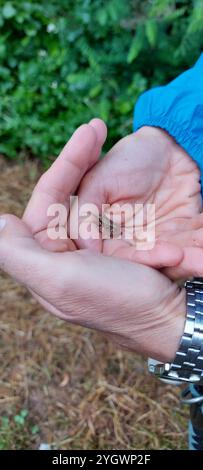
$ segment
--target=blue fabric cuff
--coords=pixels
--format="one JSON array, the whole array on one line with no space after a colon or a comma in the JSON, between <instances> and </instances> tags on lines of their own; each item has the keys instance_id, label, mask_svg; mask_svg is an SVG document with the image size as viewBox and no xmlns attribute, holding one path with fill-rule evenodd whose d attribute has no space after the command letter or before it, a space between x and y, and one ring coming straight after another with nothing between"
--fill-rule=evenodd
<instances>
[{"instance_id":1,"label":"blue fabric cuff","mask_svg":"<svg viewBox=\"0 0 203 470\"><path fill-rule=\"evenodd\" d=\"M139 98L134 111L133 129L135 131L144 126L153 126L162 128L170 134L177 142L194 160L198 164L201 174L201 186L203 195L203 53L195 65L195 66L182 74L176 79L171 82L166 86L158 87L146 92Z\"/></svg>"}]
</instances>

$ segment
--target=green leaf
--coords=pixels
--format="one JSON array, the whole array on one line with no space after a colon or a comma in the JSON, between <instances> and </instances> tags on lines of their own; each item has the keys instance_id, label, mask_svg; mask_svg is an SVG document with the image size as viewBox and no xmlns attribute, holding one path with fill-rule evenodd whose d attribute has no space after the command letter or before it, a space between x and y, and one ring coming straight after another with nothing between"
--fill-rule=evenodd
<instances>
[{"instance_id":1,"label":"green leaf","mask_svg":"<svg viewBox=\"0 0 203 470\"><path fill-rule=\"evenodd\" d=\"M138 27L137 32L131 44L131 46L129 52L127 56L127 63L129 64L133 62L136 59L140 52L142 48L144 43L143 34L143 29L142 27Z\"/></svg>"},{"instance_id":2,"label":"green leaf","mask_svg":"<svg viewBox=\"0 0 203 470\"><path fill-rule=\"evenodd\" d=\"M198 31L202 31L203 29L203 5L202 0L197 0L191 16L191 20L189 24L187 33L194 33Z\"/></svg>"},{"instance_id":3,"label":"green leaf","mask_svg":"<svg viewBox=\"0 0 203 470\"><path fill-rule=\"evenodd\" d=\"M23 426L25 424L25 420L28 415L28 410L26 409L22 409L19 414L14 416L14 419L15 423L21 426Z\"/></svg>"},{"instance_id":4,"label":"green leaf","mask_svg":"<svg viewBox=\"0 0 203 470\"><path fill-rule=\"evenodd\" d=\"M130 102L126 100L118 104L118 109L121 114L128 114L131 110L132 112L132 106Z\"/></svg>"},{"instance_id":5,"label":"green leaf","mask_svg":"<svg viewBox=\"0 0 203 470\"><path fill-rule=\"evenodd\" d=\"M26 409L22 409L20 413L20 415L24 418L26 418L28 415L28 410Z\"/></svg>"},{"instance_id":6,"label":"green leaf","mask_svg":"<svg viewBox=\"0 0 203 470\"><path fill-rule=\"evenodd\" d=\"M99 114L102 120L103 119L104 121L108 121L110 109L110 104L109 100L105 99L103 99L100 103L99 110Z\"/></svg>"},{"instance_id":7,"label":"green leaf","mask_svg":"<svg viewBox=\"0 0 203 470\"><path fill-rule=\"evenodd\" d=\"M105 26L107 22L108 14L107 16L107 11L105 9L101 9L97 12L96 17L98 22L101 26Z\"/></svg>"},{"instance_id":8,"label":"green leaf","mask_svg":"<svg viewBox=\"0 0 203 470\"><path fill-rule=\"evenodd\" d=\"M89 96L90 98L94 98L99 95L102 89L102 85L100 84L95 85L91 90L90 89Z\"/></svg>"},{"instance_id":9,"label":"green leaf","mask_svg":"<svg viewBox=\"0 0 203 470\"><path fill-rule=\"evenodd\" d=\"M14 8L10 2L7 2L4 6L2 10L2 14L5 19L9 19L16 15L16 9Z\"/></svg>"},{"instance_id":10,"label":"green leaf","mask_svg":"<svg viewBox=\"0 0 203 470\"><path fill-rule=\"evenodd\" d=\"M155 20L148 20L145 26L146 36L151 47L154 48L156 44L157 40L158 32L157 24Z\"/></svg>"},{"instance_id":11,"label":"green leaf","mask_svg":"<svg viewBox=\"0 0 203 470\"><path fill-rule=\"evenodd\" d=\"M172 22L184 15L187 10L187 7L182 7L180 8L170 12L165 16L164 21L167 22Z\"/></svg>"},{"instance_id":12,"label":"green leaf","mask_svg":"<svg viewBox=\"0 0 203 470\"><path fill-rule=\"evenodd\" d=\"M32 436L33 435L37 435L35 434L39 433L40 430L38 425L33 425L31 429Z\"/></svg>"},{"instance_id":13,"label":"green leaf","mask_svg":"<svg viewBox=\"0 0 203 470\"><path fill-rule=\"evenodd\" d=\"M21 415L17 415L13 417L15 418L14 419L15 423L21 426L23 426L25 421L23 417Z\"/></svg>"},{"instance_id":14,"label":"green leaf","mask_svg":"<svg viewBox=\"0 0 203 470\"><path fill-rule=\"evenodd\" d=\"M2 422L2 426L4 427L8 427L9 425L9 418L6 416L2 416L1 420Z\"/></svg>"}]
</instances>

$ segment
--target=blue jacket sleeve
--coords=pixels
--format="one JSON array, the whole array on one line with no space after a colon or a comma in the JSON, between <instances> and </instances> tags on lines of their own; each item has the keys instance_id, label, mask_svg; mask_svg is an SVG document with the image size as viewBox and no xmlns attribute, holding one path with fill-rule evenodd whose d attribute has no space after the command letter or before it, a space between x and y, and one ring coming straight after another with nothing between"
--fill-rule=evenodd
<instances>
[{"instance_id":1,"label":"blue jacket sleeve","mask_svg":"<svg viewBox=\"0 0 203 470\"><path fill-rule=\"evenodd\" d=\"M135 107L133 124L134 132L143 126L154 126L159 127L167 131L185 150L195 161L199 166L201 173L201 186L203 195L203 53L193 67L182 74L174 80L165 86L156 87L146 92L140 96Z\"/></svg>"}]
</instances>

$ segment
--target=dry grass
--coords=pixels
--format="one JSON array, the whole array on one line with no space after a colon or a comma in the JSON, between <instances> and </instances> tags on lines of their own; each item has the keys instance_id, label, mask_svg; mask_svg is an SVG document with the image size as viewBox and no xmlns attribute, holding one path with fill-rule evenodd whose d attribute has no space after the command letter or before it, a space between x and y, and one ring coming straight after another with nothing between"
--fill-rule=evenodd
<instances>
[{"instance_id":1,"label":"dry grass","mask_svg":"<svg viewBox=\"0 0 203 470\"><path fill-rule=\"evenodd\" d=\"M37 448L41 442L46 442L58 448L69 449L140 449L181 449L186 447L187 410L179 405L179 390L162 384L148 375L145 363L138 356L118 350L101 335L76 327L70 326L43 311L24 289L16 284L6 276L0 275L0 352L1 356L0 385L0 411L1 415L0 438L0 448ZM0 157L1 182L0 201L0 213L12 212L20 216L39 172L36 165L29 162L21 166L8 164ZM19 421L18 415L25 409L28 415Z\"/></svg>"}]
</instances>

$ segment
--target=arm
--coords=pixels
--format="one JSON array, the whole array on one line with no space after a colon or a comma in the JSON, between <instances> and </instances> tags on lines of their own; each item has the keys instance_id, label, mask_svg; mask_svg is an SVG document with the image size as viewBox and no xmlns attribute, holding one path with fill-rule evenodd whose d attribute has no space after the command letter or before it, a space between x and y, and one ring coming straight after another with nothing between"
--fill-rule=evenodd
<instances>
[{"instance_id":1,"label":"arm","mask_svg":"<svg viewBox=\"0 0 203 470\"><path fill-rule=\"evenodd\" d=\"M49 239L47 230L50 221L46 214L50 204L61 203L68 205L69 197L74 192L87 169L95 163L106 134L105 126L101 121L95 120L90 124L82 125L74 134L50 169L42 176L35 188L24 215L24 221L8 215L0 216L0 268L25 285L39 302L50 312L65 320L104 332L119 344L139 353L165 361L173 359L183 331L185 319L185 291L159 272L144 266L101 255L92 254L86 250L77 250L74 242L67 237L53 241Z\"/></svg>"},{"instance_id":2,"label":"arm","mask_svg":"<svg viewBox=\"0 0 203 470\"><path fill-rule=\"evenodd\" d=\"M176 141L193 159L198 165L201 172L201 182L203 187L203 53L196 64L190 69L165 86L157 87L144 93L139 99L135 107L133 127L135 131L144 126L151 126L158 127L168 132Z\"/></svg>"}]
</instances>

